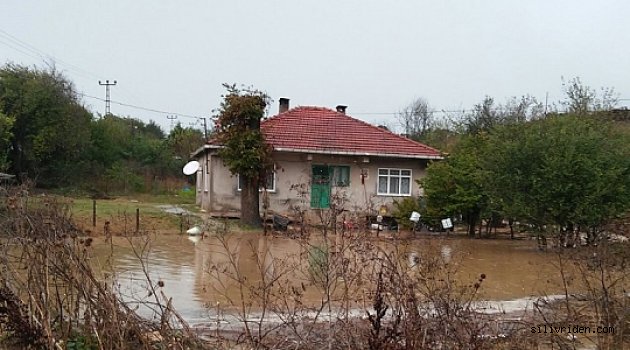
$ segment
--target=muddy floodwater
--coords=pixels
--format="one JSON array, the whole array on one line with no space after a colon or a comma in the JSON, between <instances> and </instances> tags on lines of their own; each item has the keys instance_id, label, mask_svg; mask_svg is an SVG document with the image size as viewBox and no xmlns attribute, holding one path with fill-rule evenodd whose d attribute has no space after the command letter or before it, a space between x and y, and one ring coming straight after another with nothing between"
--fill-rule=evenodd
<instances>
[{"instance_id":1,"label":"muddy floodwater","mask_svg":"<svg viewBox=\"0 0 630 350\"><path fill-rule=\"evenodd\" d=\"M223 293L219 292L218 282L210 277L209 268L220 262L229 261L230 257L238 262L241 275L253 281L259 273L260 259L256 260L254 252L267 257L267 261L289 257L308 260L308 255L304 259L304 245L298 240L281 237L270 237L248 232L233 235L232 239L223 243L215 237L207 237L203 240L191 239L185 235L152 235L148 246L143 253L139 239L133 246L127 238L115 237L111 244L100 238L95 240L93 262L106 269L114 271L117 276L120 290L127 300L152 301L146 285L145 269L155 286L160 280L164 284L163 291L166 296L171 297L176 310L192 325L205 322L215 311L217 301L225 303L226 295L237 293L236 289L225 288ZM538 251L535 241L527 240L490 239L484 240L459 237L438 237L434 236L395 241L373 241L379 244L399 248L410 264L421 263L428 249L442 256L443 260L456 265L458 282L469 284L474 284L482 273L486 275L480 293L480 299L494 301L501 300L505 301L560 293L560 278L555 263L555 253ZM305 293L306 301L317 302L321 296L315 291ZM273 273L272 267L267 266L264 273ZM138 257L144 254L145 268Z\"/></svg>"}]
</instances>

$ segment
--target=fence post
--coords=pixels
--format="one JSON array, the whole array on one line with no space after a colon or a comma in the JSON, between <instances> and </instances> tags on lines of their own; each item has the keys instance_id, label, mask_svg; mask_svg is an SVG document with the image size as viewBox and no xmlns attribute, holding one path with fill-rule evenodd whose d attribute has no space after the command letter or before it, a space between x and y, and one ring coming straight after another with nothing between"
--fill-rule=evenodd
<instances>
[{"instance_id":1,"label":"fence post","mask_svg":"<svg viewBox=\"0 0 630 350\"><path fill-rule=\"evenodd\" d=\"M136 208L136 233L140 232L139 231L140 221L140 212L139 208Z\"/></svg>"},{"instance_id":2,"label":"fence post","mask_svg":"<svg viewBox=\"0 0 630 350\"><path fill-rule=\"evenodd\" d=\"M96 227L96 200L94 199L92 204L92 221L93 227Z\"/></svg>"}]
</instances>

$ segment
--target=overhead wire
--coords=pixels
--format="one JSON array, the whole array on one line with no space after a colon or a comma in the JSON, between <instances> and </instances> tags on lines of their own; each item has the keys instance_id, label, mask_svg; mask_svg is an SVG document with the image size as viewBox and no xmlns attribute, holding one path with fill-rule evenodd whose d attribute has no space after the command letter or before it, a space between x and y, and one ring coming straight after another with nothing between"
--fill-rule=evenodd
<instances>
[{"instance_id":1,"label":"overhead wire","mask_svg":"<svg viewBox=\"0 0 630 350\"><path fill-rule=\"evenodd\" d=\"M86 77L99 79L98 75L45 52L30 44L14 36L2 29L0 29L0 43L12 49L37 60L49 60L54 63L58 63L65 67L76 74ZM161 110L153 108L140 106L128 103L118 101L110 100L111 103L126 107L160 114L181 116L182 117L196 119L198 123L201 117L194 116L187 114ZM82 92L78 92L78 95L89 98L95 99L101 101L105 101L105 99L87 94ZM124 90L128 92L125 88Z\"/></svg>"},{"instance_id":2,"label":"overhead wire","mask_svg":"<svg viewBox=\"0 0 630 350\"><path fill-rule=\"evenodd\" d=\"M0 30L0 34L11 41L37 55L43 59L47 58L66 66L72 68L73 71L83 74L86 74L98 79L98 75L83 69L79 67L64 61L39 49L32 45L25 42L1 29ZM192 118L200 118L193 116L180 113L162 111L157 109L129 104L111 100L110 102L118 105L161 114L174 114L185 117ZM352 115L398 115L402 112L353 112ZM463 113L475 111L474 109L460 109L456 110L438 110L428 111L432 114L439 113ZM86 97L93 98L102 101L106 101L104 99L84 94L80 94ZM25 52L13 47L12 48L26 54ZM129 91L123 88L123 90L129 93ZM35 56L29 55L31 57Z\"/></svg>"},{"instance_id":3,"label":"overhead wire","mask_svg":"<svg viewBox=\"0 0 630 350\"><path fill-rule=\"evenodd\" d=\"M53 56L18 38L1 29L0 30L0 40L1 43L8 47L32 58L45 60L48 59L61 64L69 68L76 73L85 76L89 76L98 79L98 75L89 71ZM111 102L119 105L162 114L176 114L184 117L195 118L200 118L182 113L167 112L151 108L134 105L117 101L111 101ZM82 96L93 98L98 100L105 101L105 99L88 95L84 93L78 93Z\"/></svg>"},{"instance_id":4,"label":"overhead wire","mask_svg":"<svg viewBox=\"0 0 630 350\"><path fill-rule=\"evenodd\" d=\"M43 51L32 45L20 39L1 29L0 30L0 37L4 37L5 40L8 40L31 52L31 54L11 46L5 43L5 44L13 49L36 59L51 60L53 64L60 63L60 64L76 74L86 78L100 79L101 77L95 73L60 59ZM127 94L137 99L137 97L134 93L122 86L118 86L117 88L122 90ZM38 57L33 56L33 54L37 55Z\"/></svg>"},{"instance_id":5,"label":"overhead wire","mask_svg":"<svg viewBox=\"0 0 630 350\"><path fill-rule=\"evenodd\" d=\"M76 73L85 77L88 76L99 79L97 75L80 67L47 53L28 43L10 34L2 29L0 29L0 35L6 40L8 40L16 45L20 46L21 48L25 49L38 56L43 60L50 60L54 64L58 63L68 68Z\"/></svg>"},{"instance_id":6,"label":"overhead wire","mask_svg":"<svg viewBox=\"0 0 630 350\"><path fill-rule=\"evenodd\" d=\"M201 117L180 113L169 111L160 110L152 108L140 106L113 100L110 100L110 103L116 104L122 106L157 113L167 115L175 115L179 117L191 118L196 119L200 119L204 117ZM101 101L107 101L105 99L80 92L78 94L84 97L95 99Z\"/></svg>"},{"instance_id":7,"label":"overhead wire","mask_svg":"<svg viewBox=\"0 0 630 350\"><path fill-rule=\"evenodd\" d=\"M98 75L73 64L69 63L43 51L32 45L14 36L0 28L0 43L10 48L35 59L50 60L54 63L59 63L68 68L76 74L87 76L98 79ZM109 102L122 106L155 113L167 115L175 115L187 118L191 118L199 120L203 117L192 116L187 114L161 110L153 108L140 106L128 103L111 100ZM430 114L443 113L441 114L454 113L465 113L477 111L476 109L459 109L455 110L435 110L429 111ZM398 115L404 112L402 110L397 112L353 112L352 115ZM94 99L101 101L105 101L105 99L83 93L78 93L82 96ZM621 101L626 101L630 99L618 99ZM129 93L128 89L122 89Z\"/></svg>"},{"instance_id":8,"label":"overhead wire","mask_svg":"<svg viewBox=\"0 0 630 350\"><path fill-rule=\"evenodd\" d=\"M398 115L404 113L404 111L401 111L397 112L352 112L353 115ZM439 113L459 113L470 112L475 111L472 109L464 109L460 110L438 110L428 111L426 112L430 114Z\"/></svg>"},{"instance_id":9,"label":"overhead wire","mask_svg":"<svg viewBox=\"0 0 630 350\"><path fill-rule=\"evenodd\" d=\"M41 56L36 56L31 53L28 52L18 48L2 40L0 40L0 43L3 44L8 47L23 54L35 59L41 59ZM2 39L1 37L0 39Z\"/></svg>"}]
</instances>

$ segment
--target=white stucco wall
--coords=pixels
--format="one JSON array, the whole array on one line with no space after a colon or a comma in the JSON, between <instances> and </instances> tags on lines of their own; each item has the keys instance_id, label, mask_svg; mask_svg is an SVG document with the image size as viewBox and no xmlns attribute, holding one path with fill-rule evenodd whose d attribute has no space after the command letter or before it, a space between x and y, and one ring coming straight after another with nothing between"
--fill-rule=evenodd
<instances>
[{"instance_id":1,"label":"white stucco wall","mask_svg":"<svg viewBox=\"0 0 630 350\"><path fill-rule=\"evenodd\" d=\"M377 209L383 205L390 207L394 200L404 198L404 196L389 196L377 195L378 179L378 168L391 168L410 169L412 173L412 196L418 196L423 193L414 180L421 179L425 174L427 160L369 157L343 156L294 153L274 153L274 160L276 167L276 190L268 193L270 209L278 213L289 214L291 205L298 205L306 208L310 208L310 196L308 192L301 199L298 195L302 190L309 192L310 188L312 165L334 165L350 167L350 184L346 187L333 187L332 193L344 194L346 200L345 209L353 210ZM240 206L240 193L237 189L237 177L230 174L220 159L216 156L210 155L206 163L207 152L200 160L202 174L198 174L197 191L197 201L206 211L217 212L239 211ZM362 170L367 171L367 176L362 184L361 177Z\"/></svg>"}]
</instances>

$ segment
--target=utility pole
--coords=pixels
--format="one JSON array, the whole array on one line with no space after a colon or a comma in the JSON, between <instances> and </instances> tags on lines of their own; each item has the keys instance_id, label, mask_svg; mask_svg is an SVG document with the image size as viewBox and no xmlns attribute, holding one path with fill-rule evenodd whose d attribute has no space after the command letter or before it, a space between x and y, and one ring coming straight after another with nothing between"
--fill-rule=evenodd
<instances>
[{"instance_id":1,"label":"utility pole","mask_svg":"<svg viewBox=\"0 0 630 350\"><path fill-rule=\"evenodd\" d=\"M205 117L196 117L197 121L198 122L192 123L190 123L190 126L193 127L197 125L198 125L200 120L203 120L203 128L204 138L207 142L208 137L207 126L207 121Z\"/></svg>"},{"instance_id":2,"label":"utility pole","mask_svg":"<svg viewBox=\"0 0 630 350\"><path fill-rule=\"evenodd\" d=\"M545 103L544 109L544 113L545 117L547 117L548 107L548 98L549 94L550 93L546 92Z\"/></svg>"},{"instance_id":3,"label":"utility pole","mask_svg":"<svg viewBox=\"0 0 630 350\"><path fill-rule=\"evenodd\" d=\"M110 109L110 86L114 86L118 83L115 79L111 84L109 80L106 80L103 84L99 79L99 85L107 87L106 88L106 97L105 101L106 105L106 110L105 114L106 116L110 114L111 114Z\"/></svg>"},{"instance_id":4,"label":"utility pole","mask_svg":"<svg viewBox=\"0 0 630 350\"><path fill-rule=\"evenodd\" d=\"M174 120L178 118L176 115L167 115L167 119L171 120L170 121L170 128L169 133L173 130L174 122Z\"/></svg>"},{"instance_id":5,"label":"utility pole","mask_svg":"<svg viewBox=\"0 0 630 350\"><path fill-rule=\"evenodd\" d=\"M207 142L208 139L207 124L207 120L204 116L202 119L203 119L204 131L204 137Z\"/></svg>"}]
</instances>

